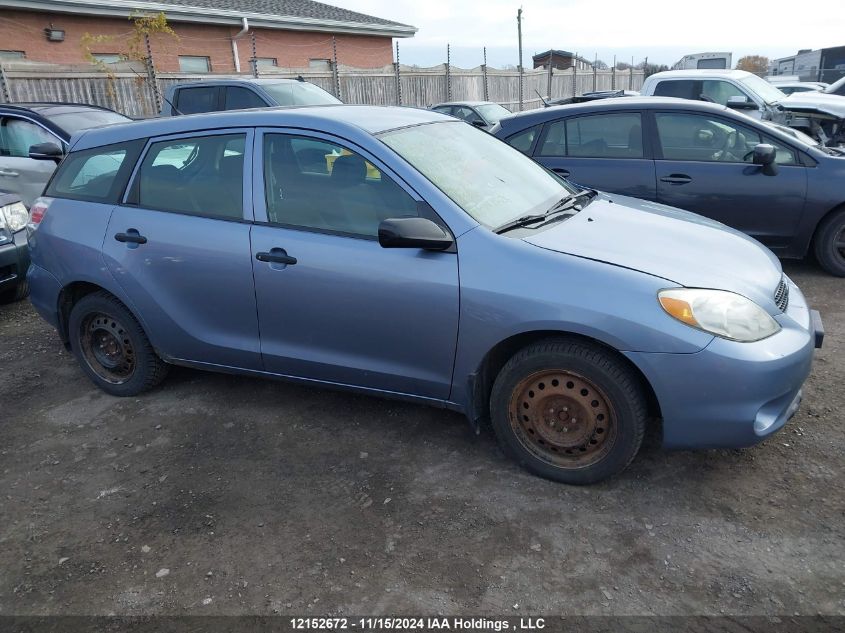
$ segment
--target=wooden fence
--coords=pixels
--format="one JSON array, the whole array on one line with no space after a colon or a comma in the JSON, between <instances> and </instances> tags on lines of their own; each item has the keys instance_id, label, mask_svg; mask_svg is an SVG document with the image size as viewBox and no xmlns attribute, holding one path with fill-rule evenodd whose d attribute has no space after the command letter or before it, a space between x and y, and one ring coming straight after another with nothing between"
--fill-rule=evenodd
<instances>
[{"instance_id":1,"label":"wooden fence","mask_svg":"<svg viewBox=\"0 0 845 633\"><path fill-rule=\"evenodd\" d=\"M539 94L546 98L568 97L590 91L619 89L640 90L644 76L641 70L603 70L599 71L553 70L527 70L522 75L522 99L520 99L520 73L516 70L502 70L482 67L463 69L441 65L423 68L393 64L378 70L358 69L340 66L336 70L288 69L261 70L261 77L301 77L340 97L346 103L385 105L427 106L449 100L477 100L494 101L513 111L541 106ZM0 102L64 101L95 104L108 107L133 117L148 117L157 115L161 97L171 84L239 76L214 74L148 73L144 64L118 64L108 73L90 64L66 66L20 62L0 63Z\"/></svg>"}]
</instances>

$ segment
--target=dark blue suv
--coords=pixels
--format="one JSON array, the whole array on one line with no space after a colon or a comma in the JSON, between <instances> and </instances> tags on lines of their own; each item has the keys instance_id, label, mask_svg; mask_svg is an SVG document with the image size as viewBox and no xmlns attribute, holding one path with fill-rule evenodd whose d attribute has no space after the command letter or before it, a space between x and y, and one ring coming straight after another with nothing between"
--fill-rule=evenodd
<instances>
[{"instance_id":1,"label":"dark blue suv","mask_svg":"<svg viewBox=\"0 0 845 633\"><path fill-rule=\"evenodd\" d=\"M822 267L836 276L845 275L845 149L823 147L798 131L758 121L715 104L678 99L626 97L531 111L503 119L491 132L563 177L584 186L659 202L703 215L751 235L783 258L802 258L812 248Z\"/></svg>"}]
</instances>

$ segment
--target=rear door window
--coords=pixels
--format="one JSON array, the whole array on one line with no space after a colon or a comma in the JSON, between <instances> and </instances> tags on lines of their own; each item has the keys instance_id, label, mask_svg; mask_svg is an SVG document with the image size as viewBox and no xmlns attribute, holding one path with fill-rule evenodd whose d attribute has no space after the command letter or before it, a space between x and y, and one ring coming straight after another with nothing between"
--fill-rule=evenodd
<instances>
[{"instance_id":1,"label":"rear door window","mask_svg":"<svg viewBox=\"0 0 845 633\"><path fill-rule=\"evenodd\" d=\"M668 80L659 82L655 88L654 95L659 96L672 97L693 100L699 100L701 81L689 80Z\"/></svg>"},{"instance_id":2,"label":"rear door window","mask_svg":"<svg viewBox=\"0 0 845 633\"><path fill-rule=\"evenodd\" d=\"M226 110L231 110L268 107L268 105L260 96L250 89L241 87L231 86L226 88L225 107Z\"/></svg>"},{"instance_id":3,"label":"rear door window","mask_svg":"<svg viewBox=\"0 0 845 633\"><path fill-rule=\"evenodd\" d=\"M119 200L139 155L144 145L145 139L90 149L70 153L61 164L47 188L46 195L52 197L116 204Z\"/></svg>"},{"instance_id":4,"label":"rear door window","mask_svg":"<svg viewBox=\"0 0 845 633\"><path fill-rule=\"evenodd\" d=\"M215 86L202 87L179 88L176 108L183 114L189 114L215 111L219 109L219 88Z\"/></svg>"},{"instance_id":5,"label":"rear door window","mask_svg":"<svg viewBox=\"0 0 845 633\"><path fill-rule=\"evenodd\" d=\"M153 143L142 161L132 195L133 201L143 208L226 219L239 220L243 218L243 183L245 134L225 134L176 139Z\"/></svg>"},{"instance_id":6,"label":"rear door window","mask_svg":"<svg viewBox=\"0 0 845 633\"><path fill-rule=\"evenodd\" d=\"M549 157L560 156L587 158L643 158L643 143L641 114L637 112L631 113L617 113L583 116L556 121L550 124L544 141L541 148L540 155Z\"/></svg>"}]
</instances>

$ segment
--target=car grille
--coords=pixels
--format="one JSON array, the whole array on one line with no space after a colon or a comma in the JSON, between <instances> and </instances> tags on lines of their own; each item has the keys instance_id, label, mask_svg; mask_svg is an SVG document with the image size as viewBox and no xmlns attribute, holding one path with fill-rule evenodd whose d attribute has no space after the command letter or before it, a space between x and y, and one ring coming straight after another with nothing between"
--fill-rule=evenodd
<instances>
[{"instance_id":1,"label":"car grille","mask_svg":"<svg viewBox=\"0 0 845 633\"><path fill-rule=\"evenodd\" d=\"M789 302L789 288L784 277L782 278L775 292L774 297L775 303L781 312L786 312Z\"/></svg>"}]
</instances>

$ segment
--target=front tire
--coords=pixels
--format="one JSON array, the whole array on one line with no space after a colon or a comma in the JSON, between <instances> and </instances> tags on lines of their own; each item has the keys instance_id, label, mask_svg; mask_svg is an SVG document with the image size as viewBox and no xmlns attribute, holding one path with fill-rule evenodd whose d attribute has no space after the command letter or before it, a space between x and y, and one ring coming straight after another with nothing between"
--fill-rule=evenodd
<instances>
[{"instance_id":1,"label":"front tire","mask_svg":"<svg viewBox=\"0 0 845 633\"><path fill-rule=\"evenodd\" d=\"M845 208L830 215L819 226L814 245L816 257L820 265L830 274L841 277L845 276Z\"/></svg>"},{"instance_id":2,"label":"front tire","mask_svg":"<svg viewBox=\"0 0 845 633\"><path fill-rule=\"evenodd\" d=\"M115 396L134 396L152 388L161 382L166 375L169 366L158 357L139 323L123 304L110 294L103 291L84 296L73 307L69 316L68 329L71 348L82 368L91 380L104 391Z\"/></svg>"},{"instance_id":3,"label":"front tire","mask_svg":"<svg viewBox=\"0 0 845 633\"><path fill-rule=\"evenodd\" d=\"M503 450L525 468L540 476L560 482L579 485L596 483L622 472L634 458L642 442L647 416L646 398L639 378L626 363L598 345L574 340L549 340L530 345L515 354L502 369L494 383L490 403L492 425Z\"/></svg>"}]
</instances>

